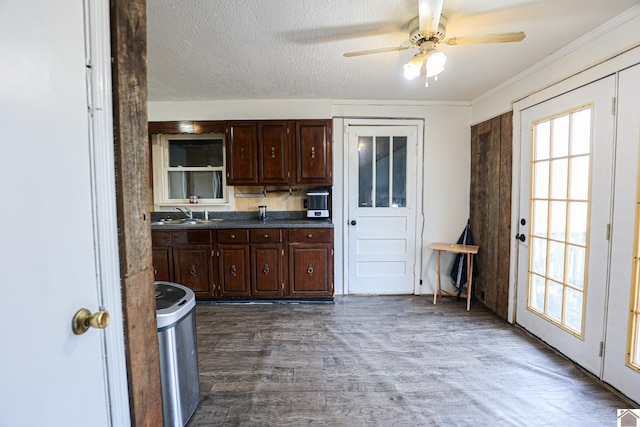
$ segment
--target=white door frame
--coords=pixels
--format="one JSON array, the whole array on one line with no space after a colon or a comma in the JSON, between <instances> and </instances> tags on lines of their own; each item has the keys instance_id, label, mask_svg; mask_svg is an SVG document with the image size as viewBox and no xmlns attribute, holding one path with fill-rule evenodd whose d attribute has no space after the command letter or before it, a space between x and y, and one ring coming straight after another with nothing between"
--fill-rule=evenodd
<instances>
[{"instance_id":1,"label":"white door frame","mask_svg":"<svg viewBox=\"0 0 640 427\"><path fill-rule=\"evenodd\" d=\"M379 119L345 118L343 124L343 149L342 192L343 198L342 203L343 213L342 217L343 223L341 227L343 260L348 260L349 249L348 234L349 220L348 215L349 197L356 197L348 192L349 161L348 130L350 125L367 126L417 126L417 157L416 174L419 179L415 194L416 206L416 230L423 230L418 226L424 222L424 204L423 200L424 186L424 175L423 171L424 163L424 119ZM415 257L413 262L414 276L414 294L419 294L420 288L420 280L422 276L422 233L416 236L414 249ZM342 272L344 294L349 295L349 263L344 261Z\"/></svg>"},{"instance_id":2,"label":"white door frame","mask_svg":"<svg viewBox=\"0 0 640 427\"><path fill-rule=\"evenodd\" d=\"M90 103L89 136L93 202L92 212L94 225L95 253L98 288L98 294L101 301L101 309L108 309L112 322L104 331L104 341L103 346L106 383L108 388L111 426L131 426L126 362L124 328L119 261L116 197L111 75L110 34L110 6L108 0L84 0L85 8L87 54L88 70L87 83Z\"/></svg>"}]
</instances>

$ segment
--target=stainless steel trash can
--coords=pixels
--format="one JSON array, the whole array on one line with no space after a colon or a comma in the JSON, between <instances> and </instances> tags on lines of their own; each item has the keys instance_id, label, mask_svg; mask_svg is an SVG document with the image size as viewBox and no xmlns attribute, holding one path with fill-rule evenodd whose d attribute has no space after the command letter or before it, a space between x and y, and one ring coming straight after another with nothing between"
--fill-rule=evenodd
<instances>
[{"instance_id":1,"label":"stainless steel trash can","mask_svg":"<svg viewBox=\"0 0 640 427\"><path fill-rule=\"evenodd\" d=\"M197 352L196 344L195 297L193 291L186 287L175 283L159 281L155 283L157 325L158 329L159 351L164 427L185 426L195 411L200 399Z\"/></svg>"}]
</instances>

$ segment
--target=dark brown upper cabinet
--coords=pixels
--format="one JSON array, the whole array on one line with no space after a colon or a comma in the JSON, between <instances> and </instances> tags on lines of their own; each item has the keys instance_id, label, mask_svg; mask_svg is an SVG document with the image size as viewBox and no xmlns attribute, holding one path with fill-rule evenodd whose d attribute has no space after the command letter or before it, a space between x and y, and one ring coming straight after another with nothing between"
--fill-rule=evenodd
<instances>
[{"instance_id":1,"label":"dark brown upper cabinet","mask_svg":"<svg viewBox=\"0 0 640 427\"><path fill-rule=\"evenodd\" d=\"M331 120L305 120L301 121L297 121L295 125L296 132L295 137L295 159L294 163L295 167L295 177L294 184L301 185L309 184L314 185L332 185L332 157Z\"/></svg>"},{"instance_id":2,"label":"dark brown upper cabinet","mask_svg":"<svg viewBox=\"0 0 640 427\"><path fill-rule=\"evenodd\" d=\"M259 177L258 182L265 185L288 185L292 182L290 178L291 174L290 164L291 162L291 154L290 154L292 127L290 121L267 121L258 123L258 160L257 164Z\"/></svg>"},{"instance_id":3,"label":"dark brown upper cabinet","mask_svg":"<svg viewBox=\"0 0 640 427\"><path fill-rule=\"evenodd\" d=\"M161 133L194 133L219 132L224 128L226 136L225 141L227 185L332 185L332 140L331 136L332 122L330 118L317 120L279 120L235 121L149 122L149 135Z\"/></svg>"},{"instance_id":4,"label":"dark brown upper cabinet","mask_svg":"<svg viewBox=\"0 0 640 427\"><path fill-rule=\"evenodd\" d=\"M227 166L227 185L256 185L259 183L258 178L257 165L256 161L257 157L257 126L256 122L229 122L226 131L227 138L225 143Z\"/></svg>"}]
</instances>

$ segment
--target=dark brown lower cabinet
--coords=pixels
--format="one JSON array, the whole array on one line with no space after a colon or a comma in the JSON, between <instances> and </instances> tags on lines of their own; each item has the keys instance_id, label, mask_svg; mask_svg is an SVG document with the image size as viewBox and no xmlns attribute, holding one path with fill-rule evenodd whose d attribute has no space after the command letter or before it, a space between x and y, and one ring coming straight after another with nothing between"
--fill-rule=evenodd
<instances>
[{"instance_id":1,"label":"dark brown lower cabinet","mask_svg":"<svg viewBox=\"0 0 640 427\"><path fill-rule=\"evenodd\" d=\"M159 281L169 281L173 280L173 257L171 245L166 247L154 247L152 250L152 257L154 269L154 280Z\"/></svg>"},{"instance_id":2,"label":"dark brown lower cabinet","mask_svg":"<svg viewBox=\"0 0 640 427\"><path fill-rule=\"evenodd\" d=\"M175 269L174 276L174 281L192 289L196 295L201 297L212 296L211 253L211 246L197 245L181 246L173 246L174 265Z\"/></svg>"},{"instance_id":3,"label":"dark brown lower cabinet","mask_svg":"<svg viewBox=\"0 0 640 427\"><path fill-rule=\"evenodd\" d=\"M251 295L251 289L249 285L249 273L250 269L249 260L249 244L238 244L234 245L228 244L218 244L218 251L219 281L219 295L222 297L247 297Z\"/></svg>"},{"instance_id":4,"label":"dark brown lower cabinet","mask_svg":"<svg viewBox=\"0 0 640 427\"><path fill-rule=\"evenodd\" d=\"M207 230L161 231L155 229L152 233L152 249L155 280L175 282L188 287L193 290L197 298L208 298L214 296L215 287L212 280L213 274L211 232Z\"/></svg>"},{"instance_id":5,"label":"dark brown lower cabinet","mask_svg":"<svg viewBox=\"0 0 640 427\"><path fill-rule=\"evenodd\" d=\"M289 243L290 285L289 291L291 296L301 297L314 296L316 297L321 296L325 297L333 295L333 245L329 243Z\"/></svg>"},{"instance_id":6,"label":"dark brown lower cabinet","mask_svg":"<svg viewBox=\"0 0 640 427\"><path fill-rule=\"evenodd\" d=\"M284 251L281 243L279 244L251 244L251 270L252 296L279 297L284 295L283 267L284 255Z\"/></svg>"},{"instance_id":7,"label":"dark brown lower cabinet","mask_svg":"<svg viewBox=\"0 0 640 427\"><path fill-rule=\"evenodd\" d=\"M293 297L332 297L334 292L333 268L333 229L326 228L318 229L288 229L289 278L289 295Z\"/></svg>"},{"instance_id":8,"label":"dark brown lower cabinet","mask_svg":"<svg viewBox=\"0 0 640 427\"><path fill-rule=\"evenodd\" d=\"M334 292L333 228L289 229L262 228L258 229L183 230L176 231L152 230L154 279L179 283L192 289L198 299L223 298L323 298L332 297Z\"/></svg>"}]
</instances>

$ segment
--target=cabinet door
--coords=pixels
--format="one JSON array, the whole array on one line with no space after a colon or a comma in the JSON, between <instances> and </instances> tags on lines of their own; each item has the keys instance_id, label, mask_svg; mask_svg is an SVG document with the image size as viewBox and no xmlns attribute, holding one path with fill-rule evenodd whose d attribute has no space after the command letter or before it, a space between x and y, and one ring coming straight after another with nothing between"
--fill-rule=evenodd
<instances>
[{"instance_id":1,"label":"cabinet door","mask_svg":"<svg viewBox=\"0 0 640 427\"><path fill-rule=\"evenodd\" d=\"M173 281L173 265L172 248L170 247L156 247L152 248L152 254L154 278L155 281Z\"/></svg>"},{"instance_id":2,"label":"cabinet door","mask_svg":"<svg viewBox=\"0 0 640 427\"><path fill-rule=\"evenodd\" d=\"M267 122L260 122L258 126L258 168L259 178L258 180L260 184L273 184L288 185L290 182L290 122L284 121L273 122L269 121Z\"/></svg>"},{"instance_id":3,"label":"cabinet door","mask_svg":"<svg viewBox=\"0 0 640 427\"><path fill-rule=\"evenodd\" d=\"M246 297L250 296L250 278L249 273L250 269L249 262L249 245L218 245L218 266L220 286L220 296L225 297Z\"/></svg>"},{"instance_id":4,"label":"cabinet door","mask_svg":"<svg viewBox=\"0 0 640 427\"><path fill-rule=\"evenodd\" d=\"M257 147L256 122L230 122L227 131L227 136L225 145L226 149L227 171L227 184L232 185L249 185L258 183L257 164Z\"/></svg>"},{"instance_id":5,"label":"cabinet door","mask_svg":"<svg viewBox=\"0 0 640 427\"><path fill-rule=\"evenodd\" d=\"M187 246L173 246L174 255L175 282L188 287L193 290L197 297L208 297L213 295L212 289L211 262L211 247L203 245L191 245Z\"/></svg>"},{"instance_id":6,"label":"cabinet door","mask_svg":"<svg viewBox=\"0 0 640 427\"><path fill-rule=\"evenodd\" d=\"M289 291L291 296L305 297L306 296L333 296L333 245L330 243L293 243L289 245L289 268L290 286Z\"/></svg>"},{"instance_id":7,"label":"cabinet door","mask_svg":"<svg viewBox=\"0 0 640 427\"><path fill-rule=\"evenodd\" d=\"M284 254L283 248L281 244L251 244L252 296L282 296L284 292L284 284L282 279Z\"/></svg>"},{"instance_id":8,"label":"cabinet door","mask_svg":"<svg viewBox=\"0 0 640 427\"><path fill-rule=\"evenodd\" d=\"M295 179L295 184L332 185L332 151L331 128L331 120L305 120L296 122L295 159L296 174Z\"/></svg>"}]
</instances>

